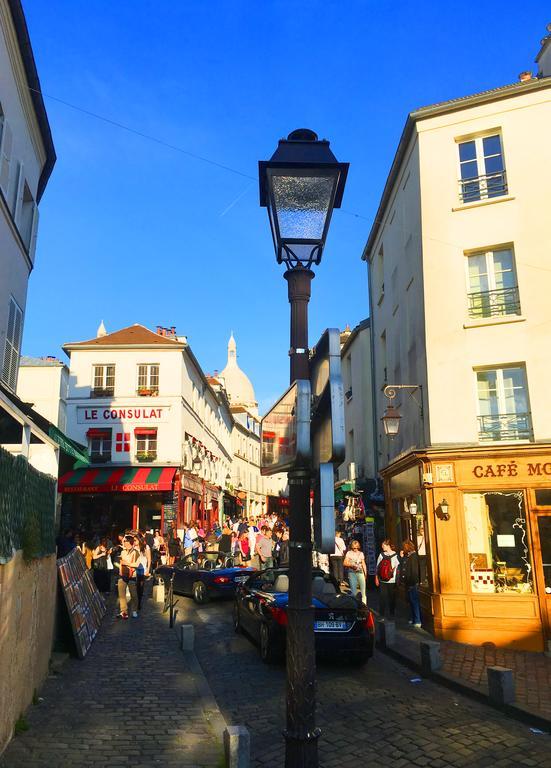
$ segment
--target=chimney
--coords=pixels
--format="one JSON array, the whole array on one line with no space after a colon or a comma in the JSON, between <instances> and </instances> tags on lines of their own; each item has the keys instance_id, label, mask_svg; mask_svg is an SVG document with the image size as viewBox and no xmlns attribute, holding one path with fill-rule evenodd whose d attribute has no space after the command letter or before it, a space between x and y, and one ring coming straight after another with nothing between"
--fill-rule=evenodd
<instances>
[{"instance_id":1,"label":"chimney","mask_svg":"<svg viewBox=\"0 0 551 768\"><path fill-rule=\"evenodd\" d=\"M551 23L546 26L547 34L541 41L541 48L535 60L538 65L538 77L551 77Z\"/></svg>"},{"instance_id":2,"label":"chimney","mask_svg":"<svg viewBox=\"0 0 551 768\"><path fill-rule=\"evenodd\" d=\"M524 71L519 74L518 78L520 82L528 82L532 80L532 72L530 71Z\"/></svg>"},{"instance_id":3,"label":"chimney","mask_svg":"<svg viewBox=\"0 0 551 768\"><path fill-rule=\"evenodd\" d=\"M164 329L162 326L158 325L156 328L156 333L161 336L164 336Z\"/></svg>"}]
</instances>

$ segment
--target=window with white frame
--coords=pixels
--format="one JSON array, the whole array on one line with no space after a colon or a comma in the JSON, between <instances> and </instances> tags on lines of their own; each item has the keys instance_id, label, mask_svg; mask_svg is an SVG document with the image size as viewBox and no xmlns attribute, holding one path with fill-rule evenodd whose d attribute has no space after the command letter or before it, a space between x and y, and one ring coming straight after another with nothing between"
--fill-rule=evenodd
<instances>
[{"instance_id":1,"label":"window with white frame","mask_svg":"<svg viewBox=\"0 0 551 768\"><path fill-rule=\"evenodd\" d=\"M509 248L504 248L468 254L466 259L468 292L468 313L470 317L475 318L499 316L513 314L520 315L520 302L513 250Z\"/></svg>"},{"instance_id":2,"label":"window with white frame","mask_svg":"<svg viewBox=\"0 0 551 768\"><path fill-rule=\"evenodd\" d=\"M6 330L6 334L3 361L1 375L3 381L12 391L16 390L23 323L23 312L13 297L11 297L8 313L8 322Z\"/></svg>"},{"instance_id":3,"label":"window with white frame","mask_svg":"<svg viewBox=\"0 0 551 768\"><path fill-rule=\"evenodd\" d=\"M159 390L159 364L138 364L138 373L137 390L138 394L143 396L148 395L157 395Z\"/></svg>"},{"instance_id":4,"label":"window with white frame","mask_svg":"<svg viewBox=\"0 0 551 768\"><path fill-rule=\"evenodd\" d=\"M90 429L87 434L88 440L88 447L92 463L103 463L111 460L112 438L112 431L108 428L103 429Z\"/></svg>"},{"instance_id":5,"label":"window with white frame","mask_svg":"<svg viewBox=\"0 0 551 768\"><path fill-rule=\"evenodd\" d=\"M476 371L478 398L479 441L501 441L530 440L532 436L531 420L528 403L528 395L526 379L526 373L524 365L506 367L481 370Z\"/></svg>"},{"instance_id":6,"label":"window with white frame","mask_svg":"<svg viewBox=\"0 0 551 768\"><path fill-rule=\"evenodd\" d=\"M93 365L93 380L91 396L93 397L114 396L115 377L115 365Z\"/></svg>"},{"instance_id":7,"label":"window with white frame","mask_svg":"<svg viewBox=\"0 0 551 768\"><path fill-rule=\"evenodd\" d=\"M139 461L154 461L157 457L157 428L135 428L136 458Z\"/></svg>"},{"instance_id":8,"label":"window with white frame","mask_svg":"<svg viewBox=\"0 0 551 768\"><path fill-rule=\"evenodd\" d=\"M501 137L499 133L477 137L458 143L460 174L460 196L461 202L466 203L506 195L508 191Z\"/></svg>"}]
</instances>

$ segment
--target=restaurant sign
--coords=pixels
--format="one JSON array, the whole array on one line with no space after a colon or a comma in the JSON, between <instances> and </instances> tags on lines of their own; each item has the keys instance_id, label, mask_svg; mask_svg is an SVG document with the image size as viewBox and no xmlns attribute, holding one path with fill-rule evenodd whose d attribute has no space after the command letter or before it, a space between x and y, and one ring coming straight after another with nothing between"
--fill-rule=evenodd
<instances>
[{"instance_id":1,"label":"restaurant sign","mask_svg":"<svg viewBox=\"0 0 551 768\"><path fill-rule=\"evenodd\" d=\"M551 456L546 455L542 456L530 456L513 458L488 460L483 458L475 461L456 461L457 480L458 484L481 481L493 481L511 483L544 481L551 478Z\"/></svg>"},{"instance_id":2,"label":"restaurant sign","mask_svg":"<svg viewBox=\"0 0 551 768\"><path fill-rule=\"evenodd\" d=\"M124 407L90 407L77 407L77 423L82 424L103 424L107 425L114 422L154 423L158 423L167 421L171 407L162 406L152 407L138 407L134 406Z\"/></svg>"}]
</instances>

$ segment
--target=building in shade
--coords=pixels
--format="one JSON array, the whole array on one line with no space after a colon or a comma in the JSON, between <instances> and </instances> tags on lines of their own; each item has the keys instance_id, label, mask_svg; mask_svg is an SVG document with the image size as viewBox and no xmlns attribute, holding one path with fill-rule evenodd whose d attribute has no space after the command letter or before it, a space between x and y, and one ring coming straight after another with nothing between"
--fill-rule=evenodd
<instances>
[{"instance_id":1,"label":"building in shade","mask_svg":"<svg viewBox=\"0 0 551 768\"><path fill-rule=\"evenodd\" d=\"M421 558L420 591L424 626L440 638L541 651L551 640L551 410L549 406L551 294L549 205L551 98L551 36L545 36L538 58L538 73L523 72L516 83L419 109L408 116L364 253L368 265L377 435L377 463L385 484L387 534L396 540L412 539ZM386 435L381 419L389 402L384 393L385 385L409 385L409 389L397 389L393 405L399 412L399 433L391 439Z\"/></svg>"}]
</instances>

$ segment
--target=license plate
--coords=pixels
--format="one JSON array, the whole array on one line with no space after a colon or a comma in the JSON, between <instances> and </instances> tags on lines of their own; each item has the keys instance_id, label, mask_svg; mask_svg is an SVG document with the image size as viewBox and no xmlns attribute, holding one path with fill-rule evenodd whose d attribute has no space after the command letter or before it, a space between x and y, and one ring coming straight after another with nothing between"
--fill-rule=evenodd
<instances>
[{"instance_id":1,"label":"license plate","mask_svg":"<svg viewBox=\"0 0 551 768\"><path fill-rule=\"evenodd\" d=\"M347 626L346 622L342 621L327 620L325 621L316 621L314 625L314 630L346 630Z\"/></svg>"},{"instance_id":2,"label":"license plate","mask_svg":"<svg viewBox=\"0 0 551 768\"><path fill-rule=\"evenodd\" d=\"M238 576L234 577L234 581L238 583L243 583L248 579L248 575L246 576Z\"/></svg>"}]
</instances>

